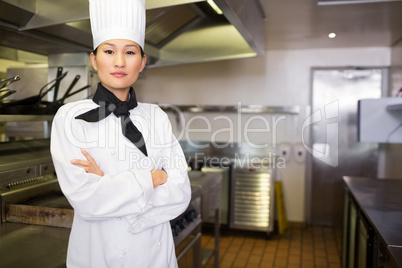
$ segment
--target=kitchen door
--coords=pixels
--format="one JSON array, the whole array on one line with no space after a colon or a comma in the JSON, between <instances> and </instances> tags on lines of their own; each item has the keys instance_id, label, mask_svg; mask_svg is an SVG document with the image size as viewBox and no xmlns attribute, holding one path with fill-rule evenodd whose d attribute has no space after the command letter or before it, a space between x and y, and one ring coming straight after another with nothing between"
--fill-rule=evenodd
<instances>
[{"instance_id":1,"label":"kitchen door","mask_svg":"<svg viewBox=\"0 0 402 268\"><path fill-rule=\"evenodd\" d=\"M386 87L384 82L387 77L385 68L338 68L336 69L312 69L311 111L310 115L304 123L305 146L309 152L307 161L306 194L307 198L306 202L307 222L314 225L335 226L342 226L343 197L344 186L342 176L360 176L377 177L378 144L357 142L357 103L359 99L374 98L380 98Z\"/></svg>"}]
</instances>

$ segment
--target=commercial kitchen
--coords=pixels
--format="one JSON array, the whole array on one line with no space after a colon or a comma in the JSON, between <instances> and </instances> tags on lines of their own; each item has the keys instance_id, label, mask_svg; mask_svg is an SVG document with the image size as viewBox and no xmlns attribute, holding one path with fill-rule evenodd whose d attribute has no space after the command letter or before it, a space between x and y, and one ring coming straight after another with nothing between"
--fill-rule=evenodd
<instances>
[{"instance_id":1,"label":"commercial kitchen","mask_svg":"<svg viewBox=\"0 0 402 268\"><path fill-rule=\"evenodd\" d=\"M134 88L139 102L158 104L166 113L186 158L193 196L186 211L171 222L179 267L402 267L402 168L400 161L402 154L402 0L388 0L147 0L145 47L148 62ZM55 113L63 104L92 97L99 79L89 60L92 44L87 1L28 0L24 1L0 0L0 191L1 211L0 234L0 267L65 267L66 252L74 211L60 190L49 149L52 121Z\"/></svg>"}]
</instances>

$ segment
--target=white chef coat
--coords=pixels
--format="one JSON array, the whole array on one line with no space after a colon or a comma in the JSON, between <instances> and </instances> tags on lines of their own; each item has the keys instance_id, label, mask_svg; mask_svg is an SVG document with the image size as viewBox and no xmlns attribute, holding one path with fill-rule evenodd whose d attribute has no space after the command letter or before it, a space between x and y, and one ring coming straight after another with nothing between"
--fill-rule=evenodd
<instances>
[{"instance_id":1,"label":"white chef coat","mask_svg":"<svg viewBox=\"0 0 402 268\"><path fill-rule=\"evenodd\" d=\"M62 191L74 209L74 219L69 242L67 258L67 267L87 268L126 267L154 268L177 267L173 238L169 221L180 215L188 206L191 196L191 189L187 172L187 165L181 147L174 136L167 116L157 105L140 103L130 111L130 118L143 135L148 153L148 158L122 134L121 121L113 113L96 123L90 123L73 117L99 106L91 100L83 100L67 104L60 108L54 118L51 137L51 154ZM86 172L81 168L70 164L71 159L85 159L79 148L87 150L104 173L103 177ZM154 188L150 171L163 168L168 174L167 183Z\"/></svg>"}]
</instances>

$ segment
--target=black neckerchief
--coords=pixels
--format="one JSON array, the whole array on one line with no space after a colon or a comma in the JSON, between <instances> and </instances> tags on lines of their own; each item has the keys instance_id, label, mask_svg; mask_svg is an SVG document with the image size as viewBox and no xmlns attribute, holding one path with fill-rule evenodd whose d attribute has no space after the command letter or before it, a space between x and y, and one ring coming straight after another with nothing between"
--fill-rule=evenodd
<instances>
[{"instance_id":1,"label":"black neckerchief","mask_svg":"<svg viewBox=\"0 0 402 268\"><path fill-rule=\"evenodd\" d=\"M91 110L80 115L75 117L75 119L81 119L88 122L97 122L107 117L112 113L121 118L122 131L123 135L127 138L139 149L143 152L145 156L148 156L145 144L145 142L141 133L135 126L132 122L129 117L129 110L135 108L138 104L136 98L135 93L132 87L130 88L128 101L122 101L117 98L114 94L104 87L99 83L95 94L92 100L100 107Z\"/></svg>"}]
</instances>

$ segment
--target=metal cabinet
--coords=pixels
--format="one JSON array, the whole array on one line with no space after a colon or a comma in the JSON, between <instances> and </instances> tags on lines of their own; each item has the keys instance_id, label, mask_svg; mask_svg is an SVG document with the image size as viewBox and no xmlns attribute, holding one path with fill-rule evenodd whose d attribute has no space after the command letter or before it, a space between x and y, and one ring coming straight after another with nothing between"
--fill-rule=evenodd
<instances>
[{"instance_id":1,"label":"metal cabinet","mask_svg":"<svg viewBox=\"0 0 402 268\"><path fill-rule=\"evenodd\" d=\"M342 251L341 268L371 268L394 267L390 260L387 251L378 234L374 230L357 203L351 195L347 188L345 188L344 203L344 215L342 241Z\"/></svg>"}]
</instances>

